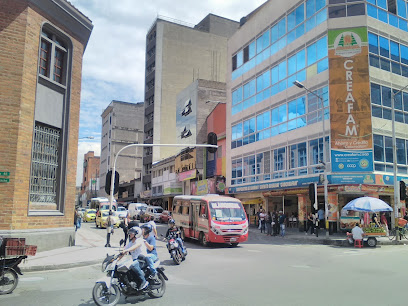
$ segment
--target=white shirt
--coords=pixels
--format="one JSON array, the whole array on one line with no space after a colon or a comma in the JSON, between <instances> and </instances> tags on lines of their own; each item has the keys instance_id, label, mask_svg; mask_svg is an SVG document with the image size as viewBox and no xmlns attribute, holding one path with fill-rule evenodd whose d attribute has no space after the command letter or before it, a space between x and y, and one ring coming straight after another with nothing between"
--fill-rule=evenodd
<instances>
[{"instance_id":1,"label":"white shirt","mask_svg":"<svg viewBox=\"0 0 408 306\"><path fill-rule=\"evenodd\" d=\"M135 250L130 252L131 255L133 260L137 259L139 255L142 255L147 256L147 249L142 237L135 239L135 242L129 241L130 242L126 245L125 250L126 250L135 245L136 244L141 243L141 246Z\"/></svg>"},{"instance_id":2,"label":"white shirt","mask_svg":"<svg viewBox=\"0 0 408 306\"><path fill-rule=\"evenodd\" d=\"M260 213L259 216L260 220L264 220L266 215L265 213Z\"/></svg>"},{"instance_id":3,"label":"white shirt","mask_svg":"<svg viewBox=\"0 0 408 306\"><path fill-rule=\"evenodd\" d=\"M356 240L361 240L363 239L363 235L364 233L362 229L360 227L356 226L352 229L352 231L353 239Z\"/></svg>"},{"instance_id":4,"label":"white shirt","mask_svg":"<svg viewBox=\"0 0 408 306\"><path fill-rule=\"evenodd\" d=\"M150 224L152 227L152 229L156 229L157 231L157 226L155 222L153 221L149 221L148 224ZM151 236L155 236L154 231L155 230L152 230L149 235L151 238Z\"/></svg>"}]
</instances>

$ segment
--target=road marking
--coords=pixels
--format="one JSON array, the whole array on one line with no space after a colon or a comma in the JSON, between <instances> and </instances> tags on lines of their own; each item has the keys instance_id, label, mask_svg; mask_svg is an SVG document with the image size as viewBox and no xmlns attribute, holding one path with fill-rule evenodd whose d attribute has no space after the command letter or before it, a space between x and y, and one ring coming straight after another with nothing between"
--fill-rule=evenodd
<instances>
[{"instance_id":1,"label":"road marking","mask_svg":"<svg viewBox=\"0 0 408 306\"><path fill-rule=\"evenodd\" d=\"M19 279L22 282L30 282L41 281L45 279L41 277L40 277L23 277Z\"/></svg>"}]
</instances>

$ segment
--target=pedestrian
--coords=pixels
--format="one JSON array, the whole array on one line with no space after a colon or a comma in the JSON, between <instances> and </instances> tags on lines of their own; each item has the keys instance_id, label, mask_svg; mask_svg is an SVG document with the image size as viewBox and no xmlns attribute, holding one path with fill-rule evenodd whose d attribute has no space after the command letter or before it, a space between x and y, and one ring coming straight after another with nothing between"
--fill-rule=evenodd
<instances>
[{"instance_id":1,"label":"pedestrian","mask_svg":"<svg viewBox=\"0 0 408 306\"><path fill-rule=\"evenodd\" d=\"M150 224L152 228L152 230L149 235L152 236L153 236L157 239L158 238L157 231L157 226L154 220L154 216L150 216L150 221L147 223Z\"/></svg>"},{"instance_id":2,"label":"pedestrian","mask_svg":"<svg viewBox=\"0 0 408 306\"><path fill-rule=\"evenodd\" d=\"M387 237L388 235L389 237L389 231L387 219L384 212L381 212L380 215L380 220L381 226L385 229Z\"/></svg>"},{"instance_id":3,"label":"pedestrian","mask_svg":"<svg viewBox=\"0 0 408 306\"><path fill-rule=\"evenodd\" d=\"M110 210L107 219L107 227L106 225L107 233L107 240L105 246L106 247L111 247L110 242L110 237L113 233L114 232L113 227L114 226L113 221L113 214L112 210Z\"/></svg>"},{"instance_id":4,"label":"pedestrian","mask_svg":"<svg viewBox=\"0 0 408 306\"><path fill-rule=\"evenodd\" d=\"M77 224L78 214L78 210L79 209L75 208L74 215L74 221L75 231L77 231L78 227L77 228L78 222Z\"/></svg>"},{"instance_id":5,"label":"pedestrian","mask_svg":"<svg viewBox=\"0 0 408 306\"><path fill-rule=\"evenodd\" d=\"M375 227L380 227L380 225L378 221L378 218L376 213L373 213L372 218L372 222L375 223Z\"/></svg>"},{"instance_id":6,"label":"pedestrian","mask_svg":"<svg viewBox=\"0 0 408 306\"><path fill-rule=\"evenodd\" d=\"M273 232L273 236L277 236L279 233L279 228L278 215L276 211L274 211L272 215L272 222Z\"/></svg>"},{"instance_id":7,"label":"pedestrian","mask_svg":"<svg viewBox=\"0 0 408 306\"><path fill-rule=\"evenodd\" d=\"M279 220L280 230L280 234L282 238L285 236L285 224L286 218L285 214L281 211L279 211Z\"/></svg>"},{"instance_id":8,"label":"pedestrian","mask_svg":"<svg viewBox=\"0 0 408 306\"><path fill-rule=\"evenodd\" d=\"M262 210L259 216L260 220L261 228L261 233L264 232L265 234L265 216L266 218L265 210Z\"/></svg>"},{"instance_id":9,"label":"pedestrian","mask_svg":"<svg viewBox=\"0 0 408 306\"><path fill-rule=\"evenodd\" d=\"M260 231L261 228L260 215L262 211L262 209L261 209L257 212L256 216L257 214L258 224L258 228Z\"/></svg>"},{"instance_id":10,"label":"pedestrian","mask_svg":"<svg viewBox=\"0 0 408 306\"><path fill-rule=\"evenodd\" d=\"M128 230L132 228L133 227L139 227L139 221L138 223L137 218L135 214L132 218L132 219L128 224Z\"/></svg>"},{"instance_id":11,"label":"pedestrian","mask_svg":"<svg viewBox=\"0 0 408 306\"><path fill-rule=\"evenodd\" d=\"M318 214L319 224L320 228L324 228L325 227L325 223L324 221L325 217L325 213L323 208L321 206L319 210L318 209Z\"/></svg>"},{"instance_id":12,"label":"pedestrian","mask_svg":"<svg viewBox=\"0 0 408 306\"><path fill-rule=\"evenodd\" d=\"M272 236L272 217L270 212L268 212L265 219L266 230L267 232L266 234L270 236Z\"/></svg>"},{"instance_id":13,"label":"pedestrian","mask_svg":"<svg viewBox=\"0 0 408 306\"><path fill-rule=\"evenodd\" d=\"M310 228L311 230L311 234L314 234L314 221L313 214L310 212L307 217L307 227L305 233L305 235L307 235Z\"/></svg>"},{"instance_id":14,"label":"pedestrian","mask_svg":"<svg viewBox=\"0 0 408 306\"><path fill-rule=\"evenodd\" d=\"M126 245L128 237L128 225L127 218L124 218L120 224L121 229L122 228L124 235L124 239L121 239L120 242L120 246L122 245Z\"/></svg>"}]
</instances>

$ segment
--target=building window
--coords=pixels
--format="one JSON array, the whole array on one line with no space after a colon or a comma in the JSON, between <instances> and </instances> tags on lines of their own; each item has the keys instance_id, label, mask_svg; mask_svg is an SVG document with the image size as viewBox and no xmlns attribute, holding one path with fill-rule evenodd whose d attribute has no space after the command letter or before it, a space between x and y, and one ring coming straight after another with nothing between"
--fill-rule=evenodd
<instances>
[{"instance_id":1,"label":"building window","mask_svg":"<svg viewBox=\"0 0 408 306\"><path fill-rule=\"evenodd\" d=\"M49 127L36 122L34 129L34 136L32 154L32 161L30 179L30 189L29 198L30 204L35 204L44 205L51 204L56 205L56 209L58 210L58 189L57 178L59 173L60 153L60 139L61 133L60 129Z\"/></svg>"},{"instance_id":2,"label":"building window","mask_svg":"<svg viewBox=\"0 0 408 306\"><path fill-rule=\"evenodd\" d=\"M64 42L55 34L47 30L43 29L41 34L41 38L39 60L39 74L56 82L65 85L65 75L66 71L65 67L66 63L66 59L67 50Z\"/></svg>"}]
</instances>

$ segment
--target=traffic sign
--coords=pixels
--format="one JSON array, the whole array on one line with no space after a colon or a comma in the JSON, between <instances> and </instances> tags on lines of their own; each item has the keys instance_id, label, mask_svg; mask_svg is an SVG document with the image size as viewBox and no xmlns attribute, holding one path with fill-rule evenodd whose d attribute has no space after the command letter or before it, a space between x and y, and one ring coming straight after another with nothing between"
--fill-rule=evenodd
<instances>
[{"instance_id":1,"label":"traffic sign","mask_svg":"<svg viewBox=\"0 0 408 306\"><path fill-rule=\"evenodd\" d=\"M10 182L10 179L8 178L0 178L0 183L6 183Z\"/></svg>"},{"instance_id":2,"label":"traffic sign","mask_svg":"<svg viewBox=\"0 0 408 306\"><path fill-rule=\"evenodd\" d=\"M0 176L10 176L10 172L0 172Z\"/></svg>"}]
</instances>

